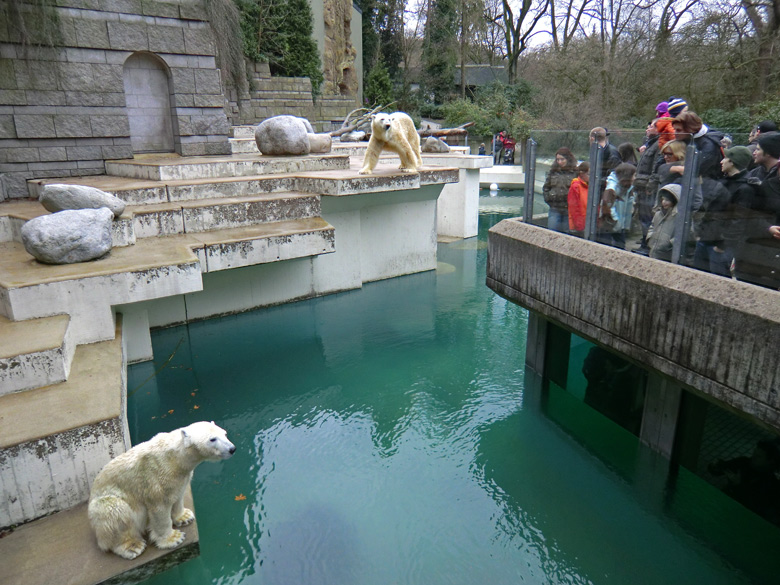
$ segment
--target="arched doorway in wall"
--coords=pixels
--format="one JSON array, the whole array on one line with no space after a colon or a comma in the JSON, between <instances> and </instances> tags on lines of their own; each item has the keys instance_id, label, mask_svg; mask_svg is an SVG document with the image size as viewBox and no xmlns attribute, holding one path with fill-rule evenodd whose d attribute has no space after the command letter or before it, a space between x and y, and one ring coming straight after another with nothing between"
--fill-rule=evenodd
<instances>
[{"instance_id":1,"label":"arched doorway in wall","mask_svg":"<svg viewBox=\"0 0 780 585\"><path fill-rule=\"evenodd\" d=\"M173 120L170 102L169 75L167 67L161 59L150 53L134 53L124 63L123 76L126 104L131 136L131 143L134 153L167 152L174 152Z\"/></svg>"}]
</instances>

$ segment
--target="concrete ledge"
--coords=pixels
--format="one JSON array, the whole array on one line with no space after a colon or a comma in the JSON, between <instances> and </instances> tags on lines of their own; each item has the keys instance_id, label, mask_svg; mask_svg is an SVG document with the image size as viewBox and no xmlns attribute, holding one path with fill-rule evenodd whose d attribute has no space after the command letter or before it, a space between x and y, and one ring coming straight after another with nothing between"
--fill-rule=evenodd
<instances>
[{"instance_id":1,"label":"concrete ledge","mask_svg":"<svg viewBox=\"0 0 780 585\"><path fill-rule=\"evenodd\" d=\"M122 393L124 372L120 372L122 360L121 338L103 342L77 346L68 380L64 382L31 390L9 394L0 397L0 450L110 419L118 419L122 412Z\"/></svg>"},{"instance_id":2,"label":"concrete ledge","mask_svg":"<svg viewBox=\"0 0 780 585\"><path fill-rule=\"evenodd\" d=\"M768 425L780 430L780 362L777 350L780 333L780 293L557 233L512 219L503 221L491 229L489 236L487 278L488 286L506 298L536 312L568 329L632 358L664 375L669 376L692 390L753 416Z\"/></svg>"},{"instance_id":3,"label":"concrete ledge","mask_svg":"<svg viewBox=\"0 0 780 585\"><path fill-rule=\"evenodd\" d=\"M69 332L70 317L64 314L50 317L18 322L13 322L0 315L0 396L11 393L53 384L66 380L69 373L75 348Z\"/></svg>"},{"instance_id":4,"label":"concrete ledge","mask_svg":"<svg viewBox=\"0 0 780 585\"><path fill-rule=\"evenodd\" d=\"M186 535L185 542L178 548L171 550L161 550L150 544L141 556L129 562L111 553L100 552L87 518L87 504L83 503L73 508L19 527L0 540L0 571L5 585L113 585L137 583L199 555L199 538L197 521L183 529ZM185 499L186 506L193 510L192 496L188 488Z\"/></svg>"},{"instance_id":5,"label":"concrete ledge","mask_svg":"<svg viewBox=\"0 0 780 585\"><path fill-rule=\"evenodd\" d=\"M267 156L256 154L254 155L235 155L223 157L184 157L180 158L154 157L106 162L106 173L114 176L138 179L159 181L204 179L262 175L323 170L345 169L349 167L349 160L347 155L324 154L320 155L315 154L296 156Z\"/></svg>"}]
</instances>

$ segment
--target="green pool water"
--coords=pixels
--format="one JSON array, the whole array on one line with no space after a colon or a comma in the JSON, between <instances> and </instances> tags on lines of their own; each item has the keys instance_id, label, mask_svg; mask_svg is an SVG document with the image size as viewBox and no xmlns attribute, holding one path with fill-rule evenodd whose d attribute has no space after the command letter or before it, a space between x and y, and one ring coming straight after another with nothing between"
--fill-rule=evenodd
<instances>
[{"instance_id":1,"label":"green pool water","mask_svg":"<svg viewBox=\"0 0 780 585\"><path fill-rule=\"evenodd\" d=\"M359 290L154 332L154 361L128 368L129 420L134 443L197 420L213 420L226 429L238 452L228 461L200 465L192 484L202 555L146 582L150 584L376 585L497 584L756 584L777 573L776 532L743 509L726 503L726 518L719 514L719 492L683 472L674 493L654 488L635 438L567 393L553 387L544 409L526 391L524 364L527 311L495 295L485 285L486 229L512 210L480 215L480 237L439 246L439 270L370 284ZM688 514L686 501L715 501L711 513ZM769 536L763 552L744 536L758 530Z\"/></svg>"}]
</instances>

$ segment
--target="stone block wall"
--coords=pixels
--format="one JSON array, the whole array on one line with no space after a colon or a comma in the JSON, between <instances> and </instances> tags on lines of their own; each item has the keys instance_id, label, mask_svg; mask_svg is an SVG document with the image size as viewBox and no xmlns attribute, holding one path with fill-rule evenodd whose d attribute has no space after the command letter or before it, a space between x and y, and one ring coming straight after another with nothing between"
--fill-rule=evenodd
<instances>
[{"instance_id":1,"label":"stone block wall","mask_svg":"<svg viewBox=\"0 0 780 585\"><path fill-rule=\"evenodd\" d=\"M175 151L184 156L229 153L228 124L224 109L225 100L215 59L215 45L202 0L57 0L55 8L61 40L55 47L36 47L24 44L18 22L8 19L0 20L0 199L28 197L26 181L32 178L62 177L105 173L104 160L131 158L133 154L122 67L129 56L140 53L152 54L161 60L168 75ZM17 2L20 16L28 29L41 17L34 2L27 3Z\"/></svg>"},{"instance_id":2,"label":"stone block wall","mask_svg":"<svg viewBox=\"0 0 780 585\"><path fill-rule=\"evenodd\" d=\"M232 125L256 124L269 117L286 114L303 117L309 120L319 130L329 130L329 122L342 121L350 111L357 107L355 97L343 96L320 96L316 102L312 99L311 84L309 78L272 77L267 63L247 64L251 80L250 89L247 95L239 95L233 88L227 91L228 104L225 109Z\"/></svg>"}]
</instances>

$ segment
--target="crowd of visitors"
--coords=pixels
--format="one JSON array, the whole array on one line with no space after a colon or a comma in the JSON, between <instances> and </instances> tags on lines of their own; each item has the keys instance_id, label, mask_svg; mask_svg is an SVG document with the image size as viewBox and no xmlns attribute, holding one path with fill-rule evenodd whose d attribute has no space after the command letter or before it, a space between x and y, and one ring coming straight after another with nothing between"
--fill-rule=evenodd
<instances>
[{"instance_id":1,"label":"crowd of visitors","mask_svg":"<svg viewBox=\"0 0 780 585\"><path fill-rule=\"evenodd\" d=\"M761 122L751 131L748 145L731 145L731 138L707 126L683 98L673 97L657 105L655 118L648 123L644 143L637 149L630 143L611 145L607 128L595 127L588 138L600 146L601 168L596 240L625 250L635 220L640 227L639 247L631 251L662 260L671 260L688 145L694 144L698 153L698 172L694 179L691 230L681 249L685 262L698 269L780 290L780 133L776 124L769 120ZM581 236L584 232L590 166L587 162L579 163L568 147L559 148L543 186L543 197L549 207L548 228Z\"/></svg>"}]
</instances>

